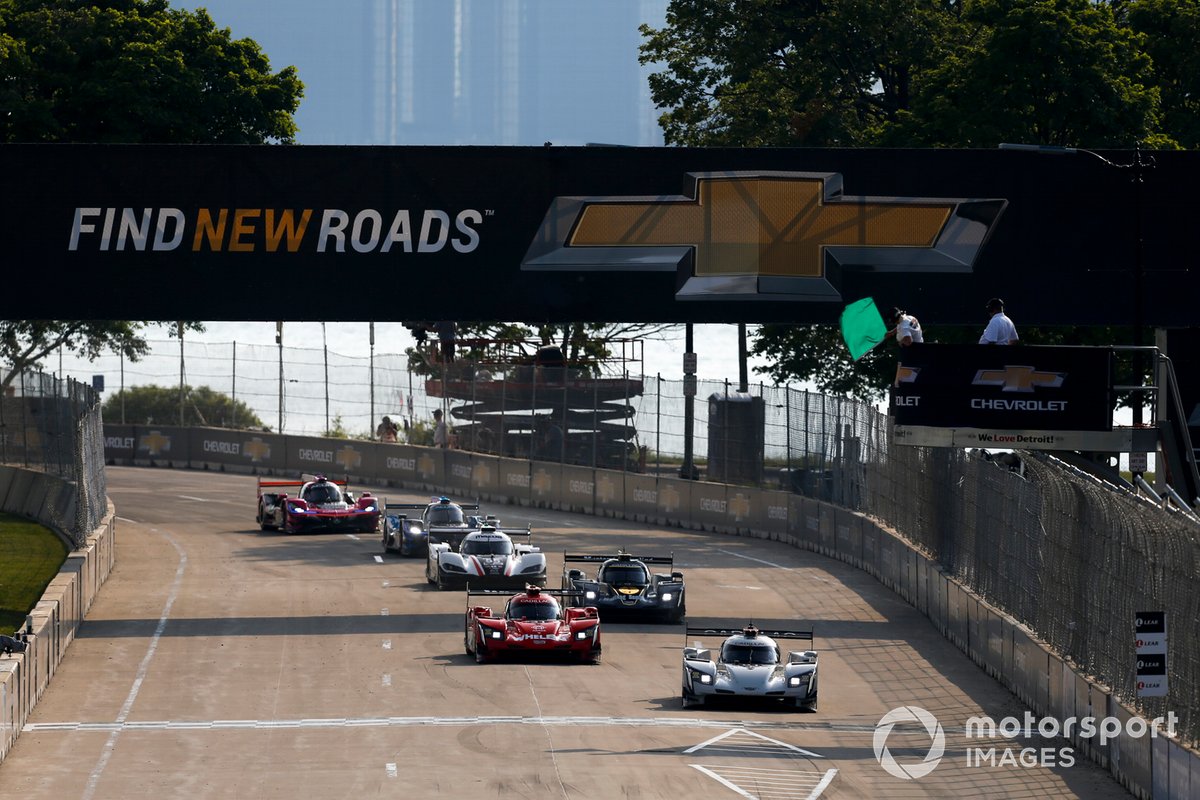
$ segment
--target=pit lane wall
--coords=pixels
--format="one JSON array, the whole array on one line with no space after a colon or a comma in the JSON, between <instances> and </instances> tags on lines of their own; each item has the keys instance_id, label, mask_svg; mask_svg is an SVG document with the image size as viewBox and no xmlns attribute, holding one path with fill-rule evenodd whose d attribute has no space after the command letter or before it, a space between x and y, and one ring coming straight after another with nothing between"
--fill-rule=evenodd
<instances>
[{"instance_id":1,"label":"pit lane wall","mask_svg":"<svg viewBox=\"0 0 1200 800\"><path fill-rule=\"evenodd\" d=\"M777 541L842 560L870 574L928 616L941 633L1024 702L1039 717L1114 717L1125 721L1133 715L1103 685L1079 673L1017 621L994 608L943 572L938 564L877 521L835 505L794 493L506 458L460 451L352 440L335 440L214 429L107 425L105 460L111 464L206 469L276 476L322 473L360 483L385 484L464 499L555 509ZM1200 796L1200 758L1168 737L1131 737L1123 734L1101 745L1097 739L1071 737L1075 753L1105 766L1135 797L1180 799ZM255 483L247 481L247 516L254 514Z\"/></svg>"},{"instance_id":2,"label":"pit lane wall","mask_svg":"<svg viewBox=\"0 0 1200 800\"><path fill-rule=\"evenodd\" d=\"M7 755L34 707L47 687L86 614L115 564L114 509L109 505L101 523L87 535L83 546L72 551L30 614L28 627L32 634L24 653L0 658L0 761ZM77 493L75 485L56 476L16 467L0 466L0 510L38 522L55 531L69 544L72 540L64 528L63 520L74 521Z\"/></svg>"}]
</instances>

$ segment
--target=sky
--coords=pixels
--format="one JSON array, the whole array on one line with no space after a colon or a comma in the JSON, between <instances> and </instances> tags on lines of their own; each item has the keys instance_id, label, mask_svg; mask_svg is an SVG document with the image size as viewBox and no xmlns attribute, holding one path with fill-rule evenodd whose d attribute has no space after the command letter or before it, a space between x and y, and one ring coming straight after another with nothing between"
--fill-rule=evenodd
<instances>
[{"instance_id":1,"label":"sky","mask_svg":"<svg viewBox=\"0 0 1200 800\"><path fill-rule=\"evenodd\" d=\"M521 127L534 140L511 142L479 139L499 134L487 125L487 98L479 99L478 130L465 129L451 120L422 120L421 133L442 144L539 144L548 139L560 144L582 144L588 141L636 145L651 142L618 139L635 135L644 121L655 113L636 63L637 21L662 26L667 0L528 0L524 0L525 11L545 17L553 35L526 33L520 56L532 64L574 53L560 70L537 70L537 88L525 87L522 97L548 98L553 114L526 99L519 112L538 121ZM402 24L379 17L384 4L368 0L346 0L331 18L327 0L174 0L173 6L190 9L205 7L219 29L229 27L233 38L251 37L264 49L274 71L293 64L307 87L297 117L299 144L390 144L369 119L377 109L360 107L376 101L370 85L382 83L371 52L403 38ZM737 326L710 324L693 328L700 380L739 380ZM430 39L442 33L448 8L464 20L502 8L492 0L420 0L399 5L415 9L416 26L427 26ZM644 341L643 374L675 379L681 377L685 329L680 325L669 339ZM187 338L213 343L275 344L274 322L207 322L207 332ZM369 355L368 323L329 322L324 330L330 352L351 356ZM413 343L410 333L397 322L376 322L376 353L401 353ZM323 340L320 323L285 323L285 346L310 346ZM423 82L437 79L445 64L417 63L414 74ZM760 359L749 360L749 382L773 382L752 369L766 363ZM622 81L631 83L630 91L616 93L608 85Z\"/></svg>"}]
</instances>

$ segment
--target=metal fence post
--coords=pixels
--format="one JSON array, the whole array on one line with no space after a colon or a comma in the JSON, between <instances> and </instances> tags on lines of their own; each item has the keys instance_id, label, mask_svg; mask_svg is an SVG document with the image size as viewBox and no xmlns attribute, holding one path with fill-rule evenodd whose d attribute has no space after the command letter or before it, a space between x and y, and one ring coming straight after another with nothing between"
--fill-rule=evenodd
<instances>
[{"instance_id":1,"label":"metal fence post","mask_svg":"<svg viewBox=\"0 0 1200 800\"><path fill-rule=\"evenodd\" d=\"M662 387L662 380L661 373L657 373L656 396L656 474L661 474L661 409Z\"/></svg>"}]
</instances>

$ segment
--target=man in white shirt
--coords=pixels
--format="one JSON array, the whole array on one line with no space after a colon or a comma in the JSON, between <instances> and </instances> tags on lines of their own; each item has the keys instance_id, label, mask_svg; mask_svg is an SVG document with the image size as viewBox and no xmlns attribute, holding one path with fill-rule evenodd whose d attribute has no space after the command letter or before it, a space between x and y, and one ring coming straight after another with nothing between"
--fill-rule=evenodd
<instances>
[{"instance_id":1,"label":"man in white shirt","mask_svg":"<svg viewBox=\"0 0 1200 800\"><path fill-rule=\"evenodd\" d=\"M891 318L894 327L886 335L894 335L899 346L903 347L923 343L923 333L918 319L897 307L892 309Z\"/></svg>"},{"instance_id":2,"label":"man in white shirt","mask_svg":"<svg viewBox=\"0 0 1200 800\"><path fill-rule=\"evenodd\" d=\"M993 298L988 301L986 308L991 316L978 344L989 344L1008 345L1015 344L1019 338L1012 321L1004 312L1004 304L1001 298Z\"/></svg>"}]
</instances>

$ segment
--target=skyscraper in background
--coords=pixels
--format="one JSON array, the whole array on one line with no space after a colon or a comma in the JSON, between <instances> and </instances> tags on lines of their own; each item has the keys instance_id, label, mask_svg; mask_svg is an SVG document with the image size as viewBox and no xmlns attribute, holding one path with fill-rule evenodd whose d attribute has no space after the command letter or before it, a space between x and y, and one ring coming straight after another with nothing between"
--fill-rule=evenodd
<instances>
[{"instance_id":1,"label":"skyscraper in background","mask_svg":"<svg viewBox=\"0 0 1200 800\"><path fill-rule=\"evenodd\" d=\"M207 8L219 27L230 27L234 38L251 37L263 47L275 70L294 64L307 88L297 117L301 144L404 144L577 145L591 142L646 146L663 144L647 83L649 69L638 64L639 24L662 27L668 0L343 0L335 5L323 0L209 0L200 3L177 0L177 6Z\"/></svg>"}]
</instances>

